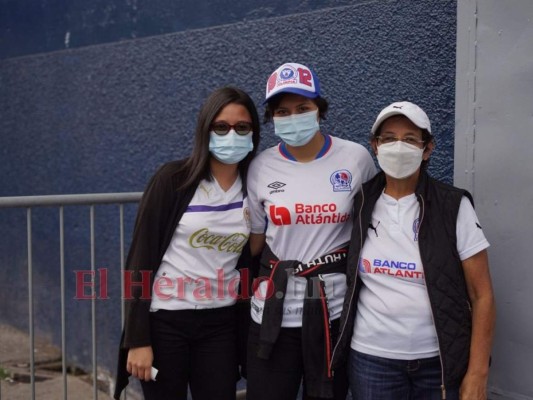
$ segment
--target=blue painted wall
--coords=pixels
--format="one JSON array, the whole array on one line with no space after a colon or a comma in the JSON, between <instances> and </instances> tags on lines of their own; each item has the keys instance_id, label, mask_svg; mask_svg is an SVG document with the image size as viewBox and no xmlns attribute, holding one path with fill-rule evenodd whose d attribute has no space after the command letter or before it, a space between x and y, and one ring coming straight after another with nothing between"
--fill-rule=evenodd
<instances>
[{"instance_id":1,"label":"blue painted wall","mask_svg":"<svg viewBox=\"0 0 533 400\"><path fill-rule=\"evenodd\" d=\"M18 56L119 41L216 26L231 24L238 22L258 20L273 17L359 3L365 0L340 0L271 0L267 1L249 0L212 0L208 1L188 0L90 0L0 0L0 59Z\"/></svg>"},{"instance_id":2,"label":"blue painted wall","mask_svg":"<svg viewBox=\"0 0 533 400\"><path fill-rule=\"evenodd\" d=\"M453 174L453 137L454 127L456 2L427 0L325 1L215 1L211 2L173 1L33 1L0 0L0 144L0 196L73 193L142 191L148 178L162 162L188 155L197 112L203 100L214 88L229 84L240 86L251 94L262 113L261 103L267 77L281 62L296 61L314 68L321 80L324 95L330 102L330 114L322 126L323 131L366 144L373 120L382 107L395 100L411 100L422 106L430 115L437 138L437 149L431 160L430 172L435 176L451 183ZM98 301L99 363L112 370L120 328L119 299L118 215L116 206L97 207L97 268L109 268L109 300ZM66 209L67 240L68 358L86 364L90 359L90 302L74 300L74 270L89 269L88 210L83 208ZM34 211L34 251L37 330L58 340L58 291L59 271L57 229L57 210L44 209ZM0 211L0 319L24 326L27 307L24 210ZM275 144L271 125L263 127L262 148ZM126 208L127 230L129 238L135 207ZM71 33L65 50L66 31Z\"/></svg>"}]
</instances>

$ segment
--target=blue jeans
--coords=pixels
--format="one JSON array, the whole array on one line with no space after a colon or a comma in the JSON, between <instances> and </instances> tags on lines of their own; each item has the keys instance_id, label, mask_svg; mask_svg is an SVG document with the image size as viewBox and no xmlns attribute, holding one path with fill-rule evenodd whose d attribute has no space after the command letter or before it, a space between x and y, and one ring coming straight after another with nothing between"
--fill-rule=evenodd
<instances>
[{"instance_id":1,"label":"blue jeans","mask_svg":"<svg viewBox=\"0 0 533 400\"><path fill-rule=\"evenodd\" d=\"M428 400L442 400L441 378L441 364L438 356L430 358L415 360L397 360L378 357L358 352L352 349L350 353L349 366L349 382L352 395L354 400L399 400L408 399L417 400L421 399ZM446 400L458 400L458 388L446 388Z\"/></svg>"}]
</instances>

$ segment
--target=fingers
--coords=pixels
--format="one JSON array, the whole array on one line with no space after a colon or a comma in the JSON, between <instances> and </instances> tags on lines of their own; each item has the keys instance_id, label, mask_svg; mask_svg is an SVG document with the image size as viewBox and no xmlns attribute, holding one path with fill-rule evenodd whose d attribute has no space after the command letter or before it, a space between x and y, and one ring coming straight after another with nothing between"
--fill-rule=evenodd
<instances>
[{"instance_id":1,"label":"fingers","mask_svg":"<svg viewBox=\"0 0 533 400\"><path fill-rule=\"evenodd\" d=\"M128 372L134 377L138 378L138 379L147 381L151 380L151 365L147 366L142 366L128 363L127 368Z\"/></svg>"},{"instance_id":2,"label":"fingers","mask_svg":"<svg viewBox=\"0 0 533 400\"><path fill-rule=\"evenodd\" d=\"M150 381L151 379L151 366L149 367L144 370L144 380L146 381Z\"/></svg>"},{"instance_id":3,"label":"fingers","mask_svg":"<svg viewBox=\"0 0 533 400\"><path fill-rule=\"evenodd\" d=\"M126 368L129 373L133 376L141 380L149 381L151 378L151 370L153 358L152 348L148 346L149 347L137 348L133 348L129 350L128 354L128 358Z\"/></svg>"}]
</instances>

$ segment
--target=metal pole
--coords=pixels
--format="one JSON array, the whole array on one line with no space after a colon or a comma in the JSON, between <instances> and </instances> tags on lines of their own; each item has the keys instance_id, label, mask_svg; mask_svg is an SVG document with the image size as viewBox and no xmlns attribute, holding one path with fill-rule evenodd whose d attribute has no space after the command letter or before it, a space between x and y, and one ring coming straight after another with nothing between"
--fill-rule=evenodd
<instances>
[{"instance_id":1,"label":"metal pole","mask_svg":"<svg viewBox=\"0 0 533 400\"><path fill-rule=\"evenodd\" d=\"M64 239L64 208L62 205L59 209L60 241L60 279L61 301L61 342L62 364L63 386L63 400L67 400L67 381L66 358L66 328L65 305L65 278Z\"/></svg>"},{"instance_id":2,"label":"metal pole","mask_svg":"<svg viewBox=\"0 0 533 400\"><path fill-rule=\"evenodd\" d=\"M93 379L93 399L96 400L98 399L97 381L97 353L96 330L96 299L95 284L96 280L95 261L95 246L94 223L94 218L95 214L94 209L94 205L90 205L90 221L91 263L91 272L93 287L93 295L91 301L91 310L92 332L92 357L93 363L92 367Z\"/></svg>"},{"instance_id":3,"label":"metal pole","mask_svg":"<svg viewBox=\"0 0 533 400\"><path fill-rule=\"evenodd\" d=\"M120 274L121 296L120 300L121 304L121 327L125 326L124 325L125 316L124 297L124 273L125 263L124 240L124 204L121 203L119 206L120 222L119 221L120 227ZM125 389L123 393L123 400L127 400L127 389Z\"/></svg>"},{"instance_id":4,"label":"metal pole","mask_svg":"<svg viewBox=\"0 0 533 400\"><path fill-rule=\"evenodd\" d=\"M124 235L124 204L120 204L119 208L120 212L120 268L121 298L121 326L123 326L125 318L124 295L125 295L124 290L124 273L125 263L124 240L125 242Z\"/></svg>"},{"instance_id":5,"label":"metal pole","mask_svg":"<svg viewBox=\"0 0 533 400\"><path fill-rule=\"evenodd\" d=\"M33 287L33 281L32 248L32 213L31 208L27 208L27 230L28 264L28 295L29 325L30 347L30 372L31 394L31 399L35 400L35 364L34 347L35 343L34 338L34 330Z\"/></svg>"},{"instance_id":6,"label":"metal pole","mask_svg":"<svg viewBox=\"0 0 533 400\"><path fill-rule=\"evenodd\" d=\"M101 204L124 203L133 203L138 202L142 195L142 192L129 192L127 193L109 193L87 194L59 195L33 196L0 197L0 208L23 207L63 206L72 205L88 205Z\"/></svg>"}]
</instances>

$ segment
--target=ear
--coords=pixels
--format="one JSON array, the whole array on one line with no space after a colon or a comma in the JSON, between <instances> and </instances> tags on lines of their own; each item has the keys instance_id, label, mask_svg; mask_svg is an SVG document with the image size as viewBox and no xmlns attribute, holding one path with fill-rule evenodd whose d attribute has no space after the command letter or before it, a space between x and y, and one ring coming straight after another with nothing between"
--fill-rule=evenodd
<instances>
[{"instance_id":1,"label":"ear","mask_svg":"<svg viewBox=\"0 0 533 400\"><path fill-rule=\"evenodd\" d=\"M370 143L375 155L379 154L378 153L377 149L378 149L377 143L377 139L374 137L373 137L370 142Z\"/></svg>"},{"instance_id":2,"label":"ear","mask_svg":"<svg viewBox=\"0 0 533 400\"><path fill-rule=\"evenodd\" d=\"M430 156L433 151L435 147L435 145L434 141L430 141L427 145L425 150L424 151L423 156L423 160L427 161L430 157Z\"/></svg>"}]
</instances>

